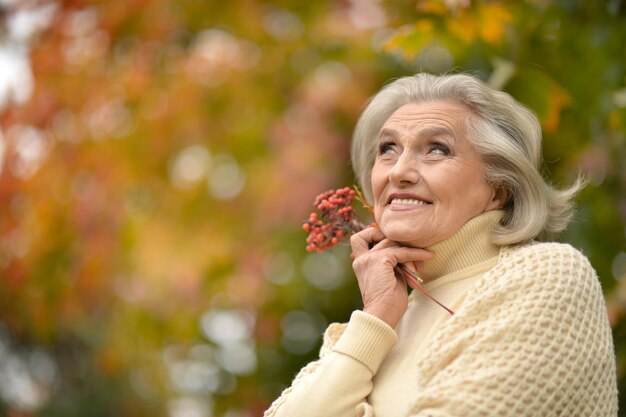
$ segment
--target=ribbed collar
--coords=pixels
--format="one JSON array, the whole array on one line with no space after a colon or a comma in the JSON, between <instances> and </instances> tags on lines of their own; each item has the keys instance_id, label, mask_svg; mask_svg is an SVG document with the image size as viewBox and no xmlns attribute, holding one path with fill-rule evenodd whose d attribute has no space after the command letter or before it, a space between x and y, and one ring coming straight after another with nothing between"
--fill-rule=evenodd
<instances>
[{"instance_id":1,"label":"ribbed collar","mask_svg":"<svg viewBox=\"0 0 626 417\"><path fill-rule=\"evenodd\" d=\"M429 247L436 255L432 260L425 261L418 274L425 283L464 269L499 255L499 246L494 245L491 240L491 230L501 219L504 213L501 209L482 213L468 221L454 234L448 238Z\"/></svg>"}]
</instances>

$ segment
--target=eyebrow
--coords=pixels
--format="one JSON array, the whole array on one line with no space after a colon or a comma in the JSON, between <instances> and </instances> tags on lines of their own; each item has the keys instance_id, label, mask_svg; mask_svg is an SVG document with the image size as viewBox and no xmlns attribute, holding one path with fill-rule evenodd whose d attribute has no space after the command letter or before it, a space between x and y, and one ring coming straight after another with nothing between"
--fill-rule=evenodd
<instances>
[{"instance_id":1,"label":"eyebrow","mask_svg":"<svg viewBox=\"0 0 626 417\"><path fill-rule=\"evenodd\" d=\"M429 128L420 129L418 133L417 138L427 138L435 136L442 135L450 136L456 143L457 139L456 136L448 129L444 127L427 127ZM389 128L384 128L380 130L379 139L386 136L396 138L399 136L399 132L397 130Z\"/></svg>"}]
</instances>

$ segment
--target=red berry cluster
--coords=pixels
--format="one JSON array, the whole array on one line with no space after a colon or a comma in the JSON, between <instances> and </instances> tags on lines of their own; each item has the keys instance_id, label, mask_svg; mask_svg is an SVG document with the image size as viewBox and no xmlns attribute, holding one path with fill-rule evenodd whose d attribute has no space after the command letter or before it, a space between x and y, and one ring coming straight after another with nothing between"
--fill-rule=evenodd
<instances>
[{"instance_id":1,"label":"red berry cluster","mask_svg":"<svg viewBox=\"0 0 626 417\"><path fill-rule=\"evenodd\" d=\"M314 251L321 252L331 248L341 241L343 238L361 230L365 227L356 219L356 215L351 204L355 197L355 191L348 187L336 190L329 190L317 196L314 203L319 213L315 212L311 213L308 220L304 222L303 229L309 234L306 240L307 244L306 250L310 252Z\"/></svg>"}]
</instances>

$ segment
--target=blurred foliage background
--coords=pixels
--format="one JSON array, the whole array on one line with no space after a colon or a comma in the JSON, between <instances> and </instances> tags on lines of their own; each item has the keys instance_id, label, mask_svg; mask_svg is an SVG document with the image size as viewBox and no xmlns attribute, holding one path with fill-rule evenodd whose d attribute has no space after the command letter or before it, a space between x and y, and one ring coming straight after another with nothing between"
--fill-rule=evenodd
<instances>
[{"instance_id":1,"label":"blurred foliage background","mask_svg":"<svg viewBox=\"0 0 626 417\"><path fill-rule=\"evenodd\" d=\"M258 417L302 365L316 356L322 330L331 321L345 321L360 302L346 247L322 254L306 254L301 224L318 192L353 183L348 157L351 130L367 99L389 79L418 72L469 72L508 92L537 112L545 132L545 172L557 184L567 185L581 169L592 181L580 197L577 218L562 239L585 251L596 269L604 288L615 339L620 389L626 388L626 2L586 0L471 1L467 0L324 0L316 1L118 0L0 0L0 416L101 416ZM621 415L626 416L626 396L620 395Z\"/></svg>"}]
</instances>

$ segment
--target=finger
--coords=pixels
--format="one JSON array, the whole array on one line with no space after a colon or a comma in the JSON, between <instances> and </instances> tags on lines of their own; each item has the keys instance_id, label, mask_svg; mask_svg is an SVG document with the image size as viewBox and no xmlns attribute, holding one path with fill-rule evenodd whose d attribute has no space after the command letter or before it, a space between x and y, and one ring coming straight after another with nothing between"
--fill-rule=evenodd
<instances>
[{"instance_id":1,"label":"finger","mask_svg":"<svg viewBox=\"0 0 626 417\"><path fill-rule=\"evenodd\" d=\"M413 262L408 262L401 265L410 272L414 274L417 273L419 266L417 266L421 264L421 261L411 261Z\"/></svg>"},{"instance_id":2,"label":"finger","mask_svg":"<svg viewBox=\"0 0 626 417\"><path fill-rule=\"evenodd\" d=\"M381 255L389 256L394 262L394 266L398 264L411 264L415 262L420 262L432 259L436 256L433 252L419 248L412 248L400 246L395 246L386 248L380 250Z\"/></svg>"},{"instance_id":3,"label":"finger","mask_svg":"<svg viewBox=\"0 0 626 417\"><path fill-rule=\"evenodd\" d=\"M373 227L368 227L362 231L352 235L350 239L350 242L354 256L357 257L362 254L370 250L371 245L379 242L386 238L380 229Z\"/></svg>"},{"instance_id":4,"label":"finger","mask_svg":"<svg viewBox=\"0 0 626 417\"><path fill-rule=\"evenodd\" d=\"M384 238L384 239L377 243L369 249L372 250L379 250L392 247L406 247L401 244L388 238Z\"/></svg>"},{"instance_id":5,"label":"finger","mask_svg":"<svg viewBox=\"0 0 626 417\"><path fill-rule=\"evenodd\" d=\"M357 256L352 265L358 276L359 271L365 270L371 267L387 269L385 268L393 269L399 264L403 264L431 259L435 256L433 252L428 251L424 249L403 247L396 246L374 251L369 251L362 254L362 256Z\"/></svg>"}]
</instances>

